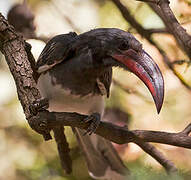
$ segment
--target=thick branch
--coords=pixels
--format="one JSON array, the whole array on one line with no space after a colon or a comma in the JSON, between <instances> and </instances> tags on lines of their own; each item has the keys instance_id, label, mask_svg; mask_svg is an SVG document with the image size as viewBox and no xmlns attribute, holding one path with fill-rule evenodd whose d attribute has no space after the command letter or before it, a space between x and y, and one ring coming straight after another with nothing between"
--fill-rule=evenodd
<instances>
[{"instance_id":1,"label":"thick branch","mask_svg":"<svg viewBox=\"0 0 191 180\"><path fill-rule=\"evenodd\" d=\"M125 127L120 127L108 122L104 122L102 121L97 129L95 133L111 141L119 144L123 144L132 142L136 143L137 141L150 142L165 144L187 148L191 149L191 137L188 135L191 130L191 124L188 125L187 128L182 131L178 133L171 133L158 131L138 130L129 130ZM83 129L87 129L89 125L89 123L84 123L84 119L88 116L84 115L81 115L76 113L60 112L54 112L42 111L44 112L40 112L37 116L34 116L32 122L34 123L32 126L33 128L38 127L41 123L46 121L47 127L51 129L55 127L62 126L68 126L77 127Z\"/></svg>"},{"instance_id":2,"label":"thick branch","mask_svg":"<svg viewBox=\"0 0 191 180\"><path fill-rule=\"evenodd\" d=\"M11 72L15 80L17 88L18 95L25 113L27 119L31 116L29 108L30 103L34 101L35 99L39 99L40 95L38 91L35 86L35 82L33 78L33 72L30 66L30 62L25 60L28 59L25 49L25 44L23 40L15 33L13 27L10 26L1 14L0 15L0 20L1 24L0 29L0 39L2 46L1 52L2 50L2 52L5 56ZM12 61L13 58L16 61ZM22 58L21 56L22 53Z\"/></svg>"},{"instance_id":3,"label":"thick branch","mask_svg":"<svg viewBox=\"0 0 191 180\"><path fill-rule=\"evenodd\" d=\"M0 14L0 37L1 51L5 56L5 58L9 66L11 72L15 80L16 85L17 89L18 97L21 103L27 120L29 120L32 116L31 112L30 111L30 106L34 101L38 101L41 97L36 85L35 81L33 77L33 70L31 69L31 65L28 59L28 56L25 49L26 49L25 43L23 39L15 33L15 31L13 27L8 24L7 20ZM46 139L50 138L49 131L45 129L44 135L45 139Z\"/></svg>"}]
</instances>

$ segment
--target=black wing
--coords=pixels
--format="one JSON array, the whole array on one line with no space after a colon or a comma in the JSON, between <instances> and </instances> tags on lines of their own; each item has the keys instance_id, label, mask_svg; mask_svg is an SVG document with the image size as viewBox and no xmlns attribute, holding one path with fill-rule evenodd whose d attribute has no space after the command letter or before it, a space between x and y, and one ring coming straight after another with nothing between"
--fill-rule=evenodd
<instances>
[{"instance_id":1,"label":"black wing","mask_svg":"<svg viewBox=\"0 0 191 180\"><path fill-rule=\"evenodd\" d=\"M40 55L37 61L36 68L38 73L41 73L46 71L57 64L61 62L70 56L72 52L72 43L74 42L77 35L75 32L70 32L72 33L58 35L54 37L48 42L43 50Z\"/></svg>"}]
</instances>

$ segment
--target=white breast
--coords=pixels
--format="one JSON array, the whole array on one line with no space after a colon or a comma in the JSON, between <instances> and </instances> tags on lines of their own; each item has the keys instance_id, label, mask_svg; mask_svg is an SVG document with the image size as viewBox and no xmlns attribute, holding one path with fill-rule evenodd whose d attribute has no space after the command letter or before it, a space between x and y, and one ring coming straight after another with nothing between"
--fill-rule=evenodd
<instances>
[{"instance_id":1,"label":"white breast","mask_svg":"<svg viewBox=\"0 0 191 180\"><path fill-rule=\"evenodd\" d=\"M61 112L75 112L88 115L93 113L96 112L100 113L102 116L104 109L104 100L103 96L99 95L94 95L90 94L82 97L78 95L74 95L70 93L70 89L65 89L60 85L53 86L51 80L49 73L45 73L47 74L42 74L39 79L37 84L42 96L49 99L49 109L50 111Z\"/></svg>"}]
</instances>

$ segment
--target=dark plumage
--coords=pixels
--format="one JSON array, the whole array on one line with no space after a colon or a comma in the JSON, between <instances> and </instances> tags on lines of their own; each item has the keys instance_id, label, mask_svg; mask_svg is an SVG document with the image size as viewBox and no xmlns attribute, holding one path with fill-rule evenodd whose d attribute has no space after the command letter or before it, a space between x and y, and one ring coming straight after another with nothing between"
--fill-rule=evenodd
<instances>
[{"instance_id":1,"label":"dark plumage","mask_svg":"<svg viewBox=\"0 0 191 180\"><path fill-rule=\"evenodd\" d=\"M38 83L39 88L43 96L49 99L49 111L76 112L89 115L89 118L85 121L90 121L92 122L87 131L90 135L82 136L83 131L75 128L75 132L80 145L84 152L90 174L92 177L111 179L124 179L125 167L112 146L111 143L100 137L92 133L96 130L104 111L104 102L103 95L109 96L112 74L112 67L116 65L132 72L140 78L146 85L149 89L154 99L158 113L162 106L164 91L163 79L159 69L150 56L142 49L142 45L131 34L121 30L113 28L100 28L78 35L74 33L65 34L56 36L48 42L38 59L37 66L37 71L41 74Z\"/></svg>"}]
</instances>

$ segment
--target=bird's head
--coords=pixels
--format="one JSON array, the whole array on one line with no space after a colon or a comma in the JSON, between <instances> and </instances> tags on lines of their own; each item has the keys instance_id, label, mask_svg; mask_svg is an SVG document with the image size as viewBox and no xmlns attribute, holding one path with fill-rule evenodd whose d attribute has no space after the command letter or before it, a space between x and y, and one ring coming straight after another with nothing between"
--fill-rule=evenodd
<instances>
[{"instance_id":1,"label":"bird's head","mask_svg":"<svg viewBox=\"0 0 191 180\"><path fill-rule=\"evenodd\" d=\"M163 103L164 95L164 82L163 77L159 68L153 60L150 55L143 50L142 45L138 40L136 40L134 36L127 32L119 29L111 28L102 28L104 29L99 29L88 32L89 37L93 36L98 43L100 48L97 52L102 51L103 58L102 59L102 63L106 66L117 66L122 67L130 71L140 78L148 88L154 100L158 113L160 112Z\"/></svg>"}]
</instances>

